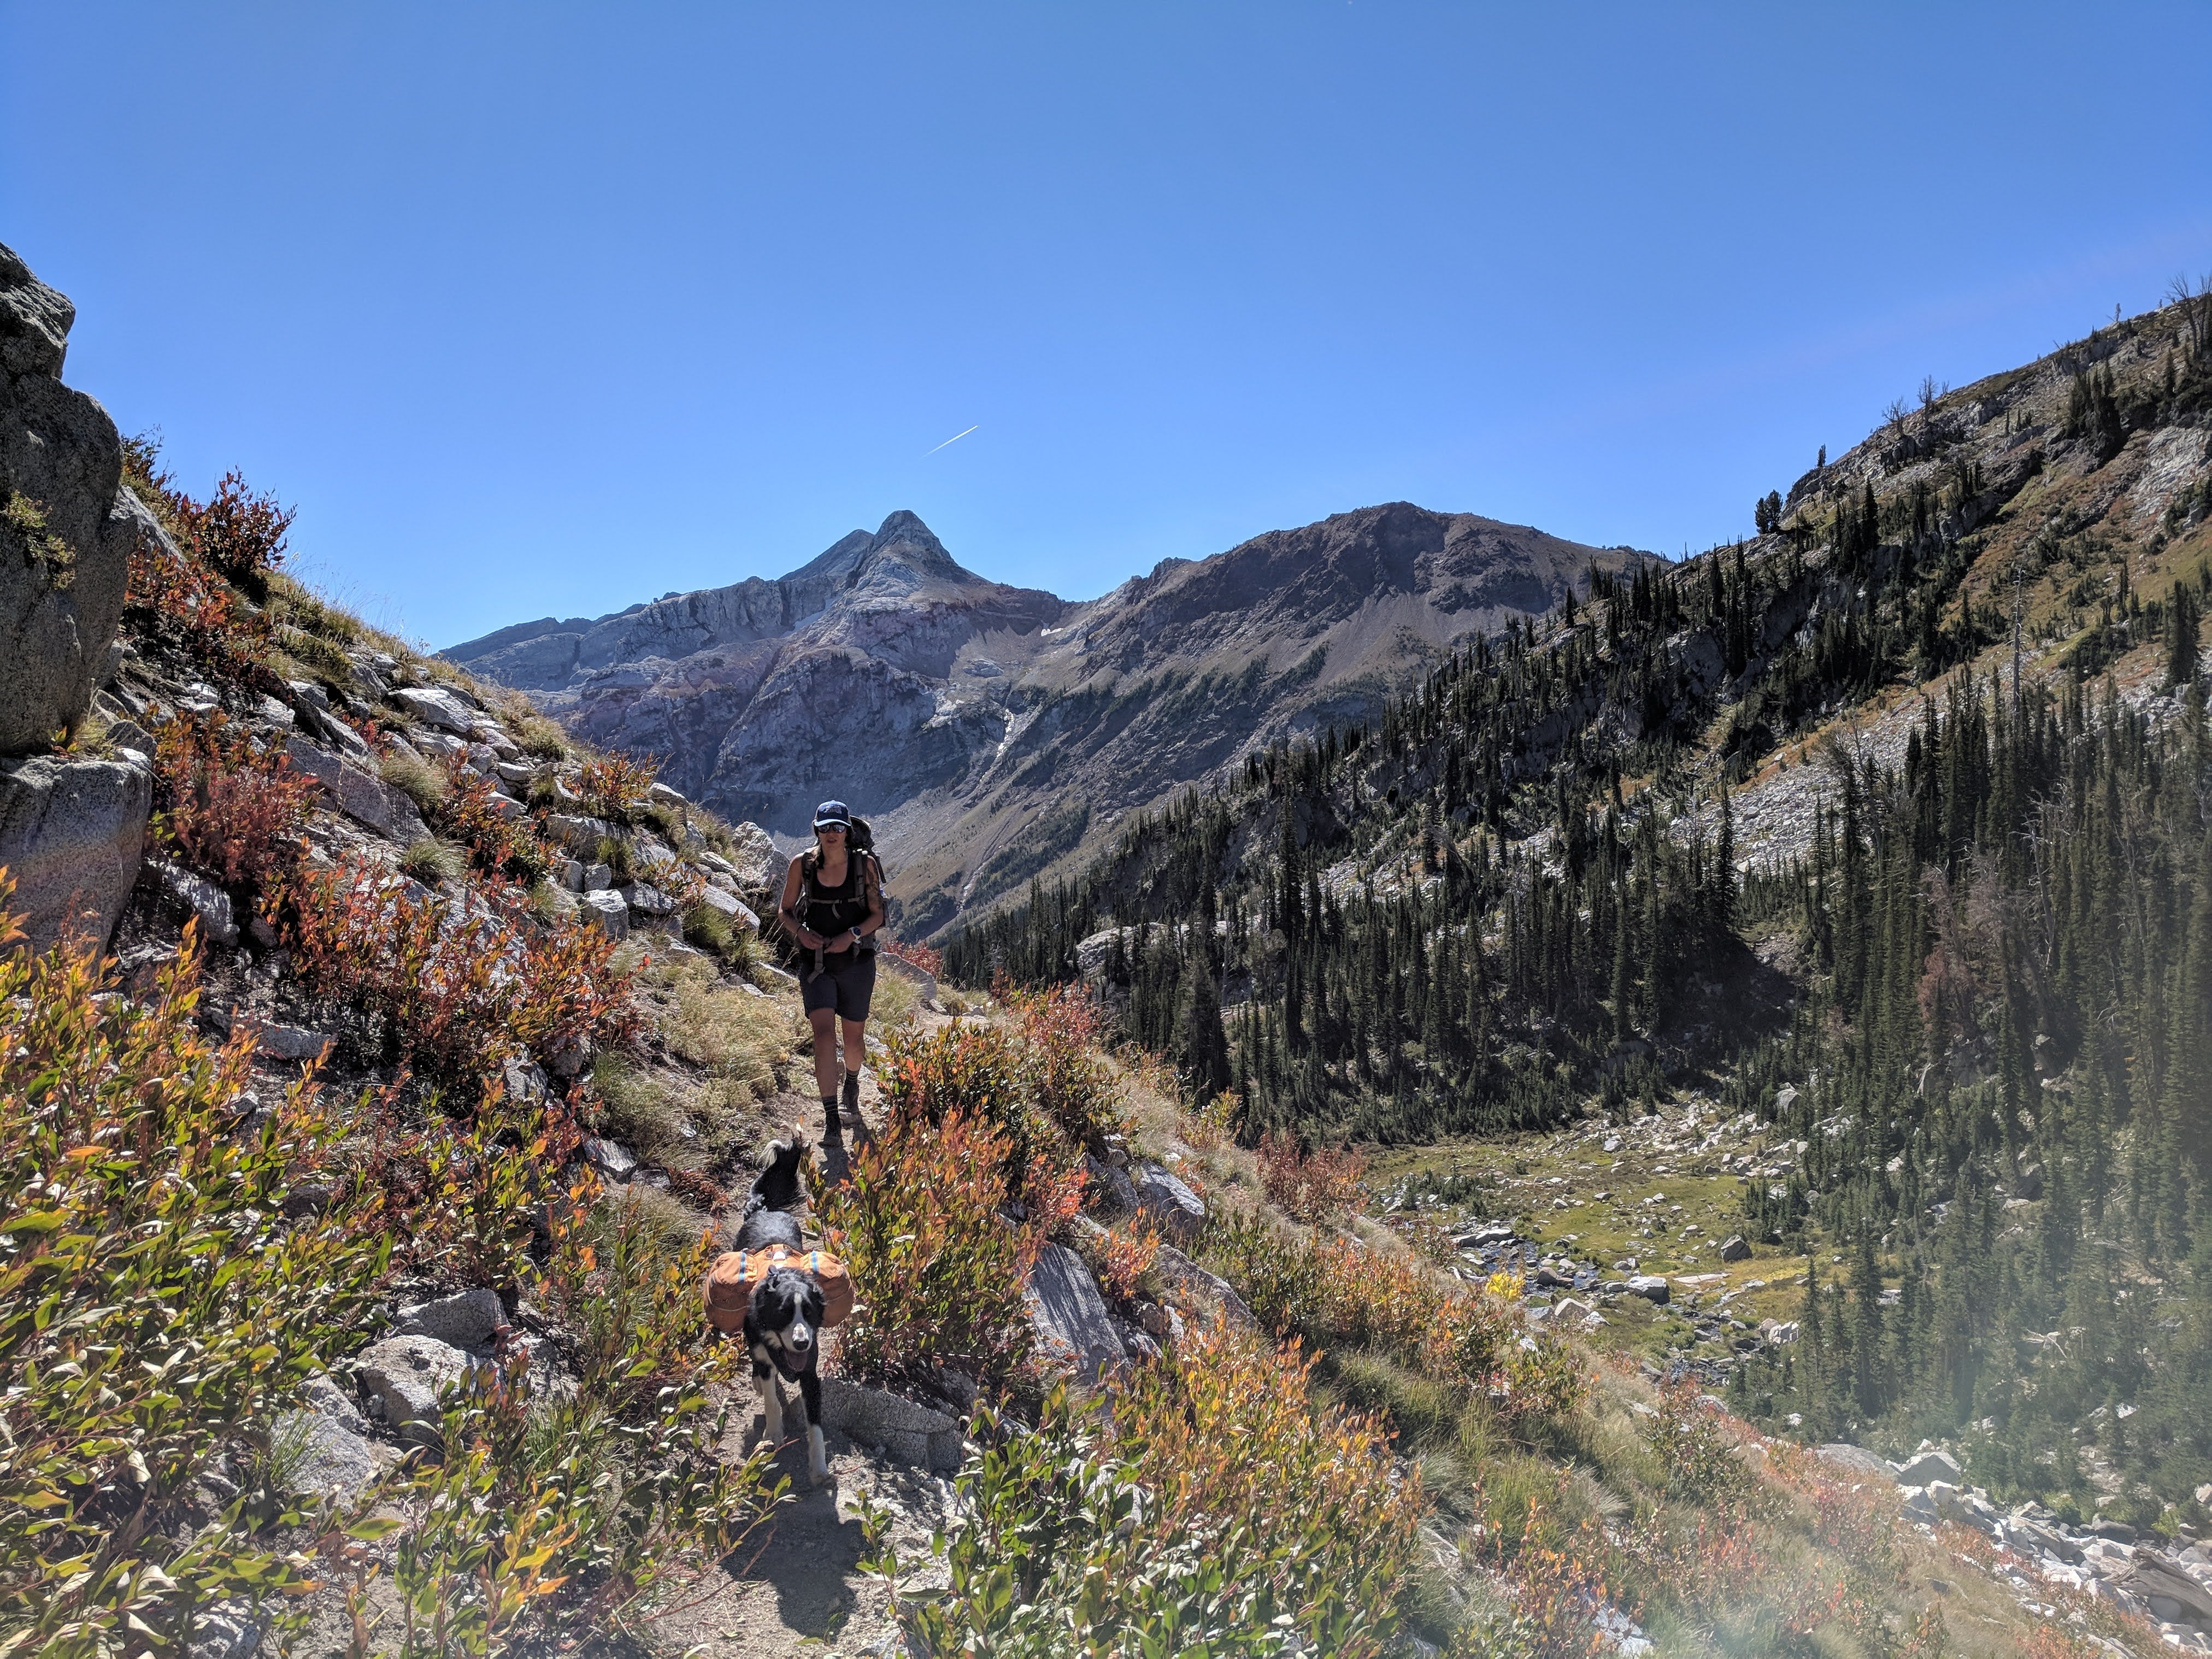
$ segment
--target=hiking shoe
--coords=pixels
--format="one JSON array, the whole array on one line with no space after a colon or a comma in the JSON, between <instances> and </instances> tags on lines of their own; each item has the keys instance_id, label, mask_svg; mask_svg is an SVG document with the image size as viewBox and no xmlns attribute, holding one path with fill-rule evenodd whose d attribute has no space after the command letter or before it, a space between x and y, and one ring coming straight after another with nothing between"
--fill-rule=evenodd
<instances>
[{"instance_id":1,"label":"hiking shoe","mask_svg":"<svg viewBox=\"0 0 2212 1659\"><path fill-rule=\"evenodd\" d=\"M844 1109L858 1117L860 1096L860 1079L857 1071L848 1070L844 1074L842 1086L842 1101Z\"/></svg>"},{"instance_id":2,"label":"hiking shoe","mask_svg":"<svg viewBox=\"0 0 2212 1659\"><path fill-rule=\"evenodd\" d=\"M824 1121L823 1139L825 1142L842 1142L842 1133L838 1108L834 1101L823 1102L823 1115Z\"/></svg>"}]
</instances>

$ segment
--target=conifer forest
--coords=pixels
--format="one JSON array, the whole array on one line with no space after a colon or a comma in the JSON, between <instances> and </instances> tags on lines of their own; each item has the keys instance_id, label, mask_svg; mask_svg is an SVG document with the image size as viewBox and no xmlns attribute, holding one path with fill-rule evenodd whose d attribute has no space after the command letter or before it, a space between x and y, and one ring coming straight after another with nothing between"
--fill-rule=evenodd
<instances>
[{"instance_id":1,"label":"conifer forest","mask_svg":"<svg viewBox=\"0 0 2212 1659\"><path fill-rule=\"evenodd\" d=\"M1802 1340L1751 1356L1728 1374L1732 1407L1813 1439L1891 1431L1960 1438L1993 1489L2059 1498L2081 1488L2076 1424L2128 1478L2172 1496L2212 1477L2212 745L2198 637L2212 582L2212 476L2200 467L2150 512L2113 482L2159 432L2199 424L2212 398L2212 299L2182 290L2168 307L1958 392L1929 386L1853 451L1754 502L1755 539L1587 584L1550 617L1466 643L1378 712L1264 750L1164 811L1127 821L1093 865L969 928L947 953L957 976L1096 985L1133 1042L1171 1055L1195 1097L1232 1093L1242 1133L1389 1143L1546 1129L1590 1114L1626 1122L1693 1084L1796 1146L1794 1169L1743 1188L1743 1233L1806 1257ZM1789 800L1797 830L1747 848L1741 802Z\"/></svg>"}]
</instances>

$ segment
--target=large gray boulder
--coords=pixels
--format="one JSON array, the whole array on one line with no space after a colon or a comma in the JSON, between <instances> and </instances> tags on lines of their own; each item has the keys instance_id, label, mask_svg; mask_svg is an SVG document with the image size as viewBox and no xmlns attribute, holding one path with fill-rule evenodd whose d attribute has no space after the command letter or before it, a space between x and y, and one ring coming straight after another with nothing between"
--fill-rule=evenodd
<instances>
[{"instance_id":1,"label":"large gray boulder","mask_svg":"<svg viewBox=\"0 0 2212 1659\"><path fill-rule=\"evenodd\" d=\"M1228 1323L1247 1330L1257 1330L1258 1321L1234 1287L1225 1279L1207 1270L1170 1245L1163 1243L1155 1254L1154 1270L1168 1285L1187 1297L1212 1306Z\"/></svg>"},{"instance_id":2,"label":"large gray boulder","mask_svg":"<svg viewBox=\"0 0 2212 1659\"><path fill-rule=\"evenodd\" d=\"M492 1344L498 1332L508 1323L496 1292L478 1285L441 1298L401 1309L398 1318L399 1334L425 1336L459 1348L483 1347Z\"/></svg>"},{"instance_id":3,"label":"large gray boulder","mask_svg":"<svg viewBox=\"0 0 2212 1659\"><path fill-rule=\"evenodd\" d=\"M279 1415L276 1425L276 1443L290 1446L295 1455L287 1485L291 1492L349 1502L358 1498L381 1472L381 1463L367 1436L367 1425L351 1400L326 1376L318 1374L302 1389L302 1407Z\"/></svg>"},{"instance_id":4,"label":"large gray boulder","mask_svg":"<svg viewBox=\"0 0 2212 1659\"><path fill-rule=\"evenodd\" d=\"M1895 1467L1894 1478L1900 1486L1924 1486L1934 1481L1946 1481L1957 1486L1963 1479L1960 1466L1948 1453L1936 1449L1923 1450L1905 1463Z\"/></svg>"},{"instance_id":5,"label":"large gray boulder","mask_svg":"<svg viewBox=\"0 0 2212 1659\"><path fill-rule=\"evenodd\" d=\"M287 753L295 769L316 779L342 812L404 847L429 833L412 800L405 793L366 769L295 733L287 739Z\"/></svg>"},{"instance_id":6,"label":"large gray boulder","mask_svg":"<svg viewBox=\"0 0 2212 1659\"><path fill-rule=\"evenodd\" d=\"M143 506L119 486L123 449L115 425L96 400L60 383L73 306L34 277L19 257L0 244L0 754L19 754L44 746L58 731L74 730L87 711L122 612L131 550L141 533L159 534Z\"/></svg>"},{"instance_id":7,"label":"large gray boulder","mask_svg":"<svg viewBox=\"0 0 2212 1659\"><path fill-rule=\"evenodd\" d=\"M93 937L104 946L119 917L138 873L152 792L151 774L143 767L120 761L68 760L53 756L0 762L0 866L11 872L16 885L9 908L23 917L31 949L43 951L67 932Z\"/></svg>"},{"instance_id":8,"label":"large gray boulder","mask_svg":"<svg viewBox=\"0 0 2212 1659\"><path fill-rule=\"evenodd\" d=\"M1126 1364L1125 1351L1091 1272L1079 1254L1065 1246L1049 1243L1042 1249L1024 1290L1040 1356L1048 1364L1070 1370L1084 1382L1095 1382L1103 1373Z\"/></svg>"}]
</instances>

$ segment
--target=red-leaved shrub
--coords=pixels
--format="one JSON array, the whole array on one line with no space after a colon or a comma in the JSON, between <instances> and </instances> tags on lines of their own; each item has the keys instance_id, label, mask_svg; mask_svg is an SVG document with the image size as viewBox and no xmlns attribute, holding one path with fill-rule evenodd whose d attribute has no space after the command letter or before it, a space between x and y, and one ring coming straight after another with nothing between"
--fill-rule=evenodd
<instances>
[{"instance_id":1,"label":"red-leaved shrub","mask_svg":"<svg viewBox=\"0 0 2212 1659\"><path fill-rule=\"evenodd\" d=\"M204 714L182 714L161 724L156 732L155 773L159 811L150 828L156 842L173 847L185 861L228 887L257 886L290 870L301 855L301 833L319 785L314 778L295 771L284 753L261 743L216 710Z\"/></svg>"},{"instance_id":2,"label":"red-leaved shrub","mask_svg":"<svg viewBox=\"0 0 2212 1659\"><path fill-rule=\"evenodd\" d=\"M552 858L529 816L512 811L515 804L495 790L490 780L469 766L461 754L448 756L445 769L447 790L434 809L438 829L467 849L472 867L487 875L528 882L544 875Z\"/></svg>"},{"instance_id":3,"label":"red-leaved shrub","mask_svg":"<svg viewBox=\"0 0 2212 1659\"><path fill-rule=\"evenodd\" d=\"M1276 1206L1299 1220L1316 1223L1336 1210L1351 1208L1356 1204L1367 1165L1364 1158L1349 1146L1340 1149L1320 1148L1303 1152L1293 1135L1263 1133L1257 1152L1264 1190Z\"/></svg>"},{"instance_id":4,"label":"red-leaved shrub","mask_svg":"<svg viewBox=\"0 0 2212 1659\"><path fill-rule=\"evenodd\" d=\"M637 757L617 752L608 754L586 763L574 787L592 814L619 823L628 822L632 805L645 799L658 774L659 761L650 757Z\"/></svg>"},{"instance_id":5,"label":"red-leaved shrub","mask_svg":"<svg viewBox=\"0 0 2212 1659\"><path fill-rule=\"evenodd\" d=\"M603 935L566 921L540 929L523 916L515 890L472 896L465 902L437 896L410 897L404 881L362 860L340 867L301 871L286 896L285 932L300 978L312 993L354 1004L382 1018L386 1051L441 1084L467 1087L479 1084L525 1048L544 1058L574 1047L617 1048L635 1040L642 1018L631 1001L633 974L613 968L614 945Z\"/></svg>"}]
</instances>

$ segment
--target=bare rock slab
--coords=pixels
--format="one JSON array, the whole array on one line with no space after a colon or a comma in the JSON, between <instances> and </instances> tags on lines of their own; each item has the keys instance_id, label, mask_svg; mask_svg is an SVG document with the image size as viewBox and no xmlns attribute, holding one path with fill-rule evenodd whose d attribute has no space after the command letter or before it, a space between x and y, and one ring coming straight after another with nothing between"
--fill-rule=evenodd
<instances>
[{"instance_id":1,"label":"bare rock slab","mask_svg":"<svg viewBox=\"0 0 2212 1659\"><path fill-rule=\"evenodd\" d=\"M1235 1288L1225 1279L1200 1266L1174 1247L1163 1243L1155 1255L1155 1270L1170 1287L1218 1310L1229 1323L1246 1330L1258 1330L1258 1321Z\"/></svg>"},{"instance_id":2,"label":"bare rock slab","mask_svg":"<svg viewBox=\"0 0 2212 1659\"><path fill-rule=\"evenodd\" d=\"M1167 1236L1184 1243L1194 1239L1204 1226L1207 1216L1204 1204L1187 1184L1159 1164L1146 1162L1131 1177L1139 1203L1152 1213Z\"/></svg>"},{"instance_id":3,"label":"bare rock slab","mask_svg":"<svg viewBox=\"0 0 2212 1659\"><path fill-rule=\"evenodd\" d=\"M508 1322L496 1292L478 1285L453 1295L401 1309L398 1319L399 1334L424 1336L459 1349L488 1346Z\"/></svg>"},{"instance_id":4,"label":"bare rock slab","mask_svg":"<svg viewBox=\"0 0 2212 1659\"><path fill-rule=\"evenodd\" d=\"M1048 1244L1043 1248L1024 1287L1024 1296L1041 1356L1048 1363L1068 1368L1084 1382L1096 1382L1103 1374L1126 1363L1126 1352L1088 1267L1074 1251L1063 1245Z\"/></svg>"},{"instance_id":5,"label":"bare rock slab","mask_svg":"<svg viewBox=\"0 0 2212 1659\"><path fill-rule=\"evenodd\" d=\"M125 763L41 757L0 763L0 861L16 882L11 908L23 916L31 949L42 951L69 930L94 934L103 945L112 933L138 874L152 790L151 775L146 769Z\"/></svg>"},{"instance_id":6,"label":"bare rock slab","mask_svg":"<svg viewBox=\"0 0 2212 1659\"><path fill-rule=\"evenodd\" d=\"M121 617L131 552L141 533L160 534L150 515L121 483L122 443L113 422L96 401L59 380L75 309L65 297L37 280L13 251L0 244L0 755L42 747L58 732L75 729L88 708Z\"/></svg>"},{"instance_id":7,"label":"bare rock slab","mask_svg":"<svg viewBox=\"0 0 2212 1659\"><path fill-rule=\"evenodd\" d=\"M948 1474L959 1469L965 1452L960 1424L951 1414L838 1376L821 1378L823 1428L835 1429L858 1443L879 1448L895 1461Z\"/></svg>"}]
</instances>

